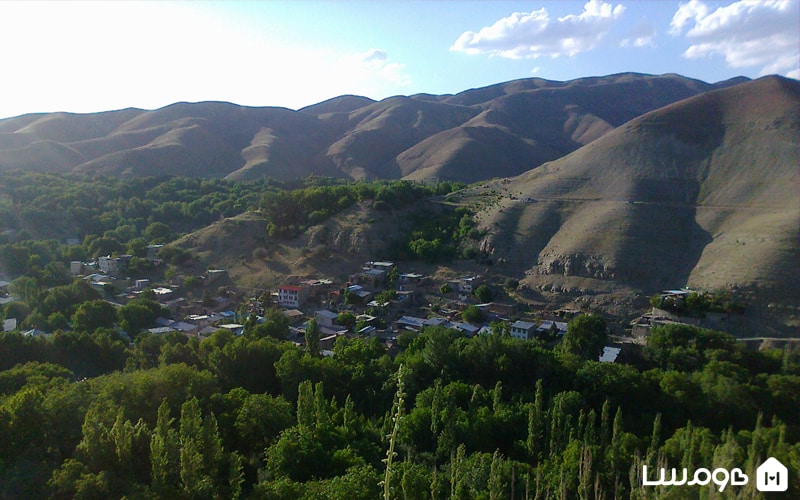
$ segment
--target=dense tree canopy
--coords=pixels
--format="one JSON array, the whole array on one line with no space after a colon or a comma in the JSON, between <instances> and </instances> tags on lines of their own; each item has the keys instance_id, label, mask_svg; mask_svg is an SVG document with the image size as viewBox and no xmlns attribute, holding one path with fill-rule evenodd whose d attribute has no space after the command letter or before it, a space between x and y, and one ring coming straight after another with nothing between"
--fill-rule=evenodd
<instances>
[{"instance_id":1,"label":"dense tree canopy","mask_svg":"<svg viewBox=\"0 0 800 500\"><path fill-rule=\"evenodd\" d=\"M142 259L149 243L165 242L217 218L260 209L277 238L290 235L360 201L371 200L391 211L430 195L446 195L457 186L398 182L352 183L313 179L289 185L172 178L119 180L4 173L0 175L0 229L16 231L15 238L0 241L0 266L15 278L10 288L19 301L4 305L2 315L55 333L38 338L15 331L0 333L0 498L379 498L383 492L391 498L751 498L757 495L753 473L766 456L775 457L790 469L790 477L800 477L800 354L793 347L753 352L729 335L685 325L654 327L645 347L631 347L629 365L597 362L607 337L605 320L589 314L572 320L560 347L511 338L504 324L494 324L491 333L470 338L457 331L439 326L397 336L403 350L392 359L379 339L338 338L331 356L320 356L318 327L309 326L305 348L286 341L289 320L268 304L263 323L248 319L242 336L220 330L202 339L175 332L158 336L145 330L167 311L151 299L139 298L117 308L81 279L70 282L63 271L68 261L127 250ZM431 259L463 253L465 243L479 236L467 211L445 207L420 217L396 247L401 257ZM640 479L642 467L739 467L752 478L746 486L729 486L721 496L714 485L644 488ZM175 264L192 256L173 244L161 248L163 259ZM800 483L792 482L786 498L800 498ZM354 318L343 313L340 322L352 327Z\"/></svg>"}]
</instances>

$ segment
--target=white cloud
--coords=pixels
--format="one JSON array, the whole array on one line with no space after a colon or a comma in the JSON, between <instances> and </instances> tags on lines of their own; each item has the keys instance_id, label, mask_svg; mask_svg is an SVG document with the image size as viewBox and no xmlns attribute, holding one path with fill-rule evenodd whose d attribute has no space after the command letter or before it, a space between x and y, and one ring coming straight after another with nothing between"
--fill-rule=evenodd
<instances>
[{"instance_id":1,"label":"white cloud","mask_svg":"<svg viewBox=\"0 0 800 500\"><path fill-rule=\"evenodd\" d=\"M517 12L497 21L493 25L482 28L478 33L470 31L462 33L450 48L451 51L469 54L490 54L512 59L569 56L588 51L596 47L624 12L624 7L596 0L590 0L585 4L581 13L577 15L569 15L553 20L545 8L525 13Z\"/></svg>"},{"instance_id":2,"label":"white cloud","mask_svg":"<svg viewBox=\"0 0 800 500\"><path fill-rule=\"evenodd\" d=\"M724 57L727 65L733 68L760 67L761 74L781 73L788 75L797 74L800 61L800 28L798 24L798 0L741 0L712 11L705 3L699 0L692 0L688 3L681 4L672 19L670 33L676 36L685 35L691 44L684 53L684 57L691 59L703 58L719 55Z\"/></svg>"},{"instance_id":3,"label":"white cloud","mask_svg":"<svg viewBox=\"0 0 800 500\"><path fill-rule=\"evenodd\" d=\"M656 31L653 25L647 19L643 19L628 33L628 37L622 40L620 45L623 47L638 47L655 46L654 39Z\"/></svg>"}]
</instances>

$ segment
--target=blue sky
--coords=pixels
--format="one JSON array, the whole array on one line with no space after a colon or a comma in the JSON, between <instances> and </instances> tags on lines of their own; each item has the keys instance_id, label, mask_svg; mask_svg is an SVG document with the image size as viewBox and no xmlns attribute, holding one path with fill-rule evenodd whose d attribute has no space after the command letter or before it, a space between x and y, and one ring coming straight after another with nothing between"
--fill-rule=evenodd
<instances>
[{"instance_id":1,"label":"blue sky","mask_svg":"<svg viewBox=\"0 0 800 500\"><path fill-rule=\"evenodd\" d=\"M472 1L288 2L255 0L246 2L88 2L0 1L0 38L3 84L0 94L0 117L51 111L88 112L134 107L152 109L179 101L221 100L249 106L284 106L294 109L343 94L357 94L379 99L398 94L451 93L519 78L534 77L561 80L631 71L651 74L676 73L713 83L740 75L756 78L769 73L800 78L800 0L582 1Z\"/></svg>"}]
</instances>

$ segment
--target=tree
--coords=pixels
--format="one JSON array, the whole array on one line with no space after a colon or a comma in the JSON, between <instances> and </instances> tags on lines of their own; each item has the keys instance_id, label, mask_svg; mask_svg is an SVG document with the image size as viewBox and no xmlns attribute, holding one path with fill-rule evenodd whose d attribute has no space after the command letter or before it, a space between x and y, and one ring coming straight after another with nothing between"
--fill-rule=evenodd
<instances>
[{"instance_id":1,"label":"tree","mask_svg":"<svg viewBox=\"0 0 800 500\"><path fill-rule=\"evenodd\" d=\"M95 300L93 301L85 302L79 306L72 318L73 328L78 331L93 332L99 328L112 328L117 320L117 308L105 300Z\"/></svg>"},{"instance_id":2,"label":"tree","mask_svg":"<svg viewBox=\"0 0 800 500\"><path fill-rule=\"evenodd\" d=\"M172 231L169 226L161 222L153 222L145 228L143 235L146 240L155 244L162 244L172 240Z\"/></svg>"},{"instance_id":3,"label":"tree","mask_svg":"<svg viewBox=\"0 0 800 500\"><path fill-rule=\"evenodd\" d=\"M309 322L305 332L306 350L312 356L319 356L319 350L320 330L316 319L312 318Z\"/></svg>"},{"instance_id":4,"label":"tree","mask_svg":"<svg viewBox=\"0 0 800 500\"><path fill-rule=\"evenodd\" d=\"M289 318L277 309L267 309L264 315L264 319L263 323L255 325L252 330L246 330L246 333L253 338L262 338L267 336L282 340L287 338L289 331Z\"/></svg>"},{"instance_id":5,"label":"tree","mask_svg":"<svg viewBox=\"0 0 800 500\"><path fill-rule=\"evenodd\" d=\"M573 319L568 325L568 329L560 346L561 351L572 353L589 360L597 360L602 353L607 339L607 328L605 319L601 316L589 314L582 314Z\"/></svg>"},{"instance_id":6,"label":"tree","mask_svg":"<svg viewBox=\"0 0 800 500\"><path fill-rule=\"evenodd\" d=\"M475 289L471 294L481 303L487 303L492 301L493 295L489 287L484 284L482 284Z\"/></svg>"},{"instance_id":7,"label":"tree","mask_svg":"<svg viewBox=\"0 0 800 500\"><path fill-rule=\"evenodd\" d=\"M477 307L473 305L469 305L462 313L462 318L464 322L476 324L482 322L484 318L483 312Z\"/></svg>"},{"instance_id":8,"label":"tree","mask_svg":"<svg viewBox=\"0 0 800 500\"><path fill-rule=\"evenodd\" d=\"M352 312L346 311L339 313L337 319L337 323L348 328L348 329L352 329L355 325L357 320L356 316Z\"/></svg>"},{"instance_id":9,"label":"tree","mask_svg":"<svg viewBox=\"0 0 800 500\"><path fill-rule=\"evenodd\" d=\"M119 312L122 328L132 335L154 323L159 316L169 316L169 311L156 302L148 299L137 299L120 308Z\"/></svg>"}]
</instances>

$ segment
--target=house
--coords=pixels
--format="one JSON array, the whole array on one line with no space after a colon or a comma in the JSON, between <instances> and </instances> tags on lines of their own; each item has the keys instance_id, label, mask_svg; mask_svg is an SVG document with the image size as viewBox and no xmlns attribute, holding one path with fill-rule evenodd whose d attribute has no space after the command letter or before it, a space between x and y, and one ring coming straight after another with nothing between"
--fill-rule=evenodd
<instances>
[{"instance_id":1,"label":"house","mask_svg":"<svg viewBox=\"0 0 800 500\"><path fill-rule=\"evenodd\" d=\"M367 301L373 294L360 285L351 285L347 287L347 292L354 295L358 297L361 302Z\"/></svg>"},{"instance_id":2,"label":"house","mask_svg":"<svg viewBox=\"0 0 800 500\"><path fill-rule=\"evenodd\" d=\"M415 331L420 331L429 326L439 326L441 325L448 326L447 320L443 318L422 318L410 316L402 316L394 322L394 327L398 330L405 329Z\"/></svg>"},{"instance_id":3,"label":"house","mask_svg":"<svg viewBox=\"0 0 800 500\"><path fill-rule=\"evenodd\" d=\"M540 324L535 331L538 335L550 333L558 335L564 335L567 331L567 323L547 320L543 320Z\"/></svg>"},{"instance_id":4,"label":"house","mask_svg":"<svg viewBox=\"0 0 800 500\"><path fill-rule=\"evenodd\" d=\"M218 325L217 328L226 330L237 336L242 334L244 330L244 326L240 324L234 323L226 324Z\"/></svg>"},{"instance_id":5,"label":"house","mask_svg":"<svg viewBox=\"0 0 800 500\"><path fill-rule=\"evenodd\" d=\"M82 275L83 271L83 263L80 261L71 261L70 264L70 274L74 276Z\"/></svg>"},{"instance_id":6,"label":"house","mask_svg":"<svg viewBox=\"0 0 800 500\"><path fill-rule=\"evenodd\" d=\"M481 284L481 280L475 276L464 276L458 279L458 288L457 286L458 296L460 301L467 301L472 294L475 289Z\"/></svg>"},{"instance_id":7,"label":"house","mask_svg":"<svg viewBox=\"0 0 800 500\"><path fill-rule=\"evenodd\" d=\"M4 319L2 325L3 329L2 330L3 332L7 332L15 330L17 327L17 319L14 318Z\"/></svg>"},{"instance_id":8,"label":"house","mask_svg":"<svg viewBox=\"0 0 800 500\"><path fill-rule=\"evenodd\" d=\"M480 331L481 327L475 326L468 323L458 322L451 322L450 327L459 331L465 334L466 336L471 337L475 336Z\"/></svg>"},{"instance_id":9,"label":"house","mask_svg":"<svg viewBox=\"0 0 800 500\"><path fill-rule=\"evenodd\" d=\"M291 309L283 311L283 315L287 317L290 325L295 325L301 323L304 317L303 312L297 309Z\"/></svg>"},{"instance_id":10,"label":"house","mask_svg":"<svg viewBox=\"0 0 800 500\"><path fill-rule=\"evenodd\" d=\"M599 357L598 361L603 362L614 363L621 352L621 348L619 348L608 346L604 346L602 354Z\"/></svg>"},{"instance_id":11,"label":"house","mask_svg":"<svg viewBox=\"0 0 800 500\"><path fill-rule=\"evenodd\" d=\"M110 275L116 275L126 271L133 255L122 255L118 257L107 256L98 258L98 266L100 270Z\"/></svg>"},{"instance_id":12,"label":"house","mask_svg":"<svg viewBox=\"0 0 800 500\"><path fill-rule=\"evenodd\" d=\"M326 310L319 310L314 313L315 318L320 327L335 328L336 326L334 322L338 317L338 313Z\"/></svg>"},{"instance_id":13,"label":"house","mask_svg":"<svg viewBox=\"0 0 800 500\"><path fill-rule=\"evenodd\" d=\"M32 329L22 333L23 336L28 337L48 337L52 334L38 329Z\"/></svg>"},{"instance_id":14,"label":"house","mask_svg":"<svg viewBox=\"0 0 800 500\"><path fill-rule=\"evenodd\" d=\"M162 327L158 327L147 329L147 331L153 334L157 335L161 335L169 333L174 331L171 327L167 326L160 326Z\"/></svg>"},{"instance_id":15,"label":"house","mask_svg":"<svg viewBox=\"0 0 800 500\"><path fill-rule=\"evenodd\" d=\"M208 283L212 283L218 280L226 275L227 271L223 269L219 269L213 268L215 269L207 269L206 274L208 281Z\"/></svg>"},{"instance_id":16,"label":"house","mask_svg":"<svg viewBox=\"0 0 800 500\"><path fill-rule=\"evenodd\" d=\"M158 287L151 290L155 294L156 300L160 300L159 301L168 299L172 296L173 290L169 288L165 287Z\"/></svg>"},{"instance_id":17,"label":"house","mask_svg":"<svg viewBox=\"0 0 800 500\"><path fill-rule=\"evenodd\" d=\"M459 279L459 292L467 294L471 294L481 283L478 277L474 276L464 276Z\"/></svg>"},{"instance_id":18,"label":"house","mask_svg":"<svg viewBox=\"0 0 800 500\"><path fill-rule=\"evenodd\" d=\"M537 326L535 323L518 320L511 325L510 334L512 337L517 338L522 340L526 340L530 339L534 332Z\"/></svg>"},{"instance_id":19,"label":"house","mask_svg":"<svg viewBox=\"0 0 800 500\"><path fill-rule=\"evenodd\" d=\"M366 262L363 266L365 270L379 270L384 271L387 275L395 268L395 263L387 261L372 261Z\"/></svg>"},{"instance_id":20,"label":"house","mask_svg":"<svg viewBox=\"0 0 800 500\"><path fill-rule=\"evenodd\" d=\"M168 326L174 330L179 331L183 333L188 335L192 334L196 334L199 329L197 325L185 322L175 321Z\"/></svg>"},{"instance_id":21,"label":"house","mask_svg":"<svg viewBox=\"0 0 800 500\"><path fill-rule=\"evenodd\" d=\"M422 274L414 273L403 273L398 276L398 291L414 291L421 284L424 277Z\"/></svg>"},{"instance_id":22,"label":"house","mask_svg":"<svg viewBox=\"0 0 800 500\"><path fill-rule=\"evenodd\" d=\"M281 306L295 309L300 307L305 301L308 296L308 291L307 287L300 285L294 285L284 284L279 287L278 294L278 304Z\"/></svg>"},{"instance_id":23,"label":"house","mask_svg":"<svg viewBox=\"0 0 800 500\"><path fill-rule=\"evenodd\" d=\"M368 269L363 272L360 277L361 281L360 282L374 289L381 288L385 282L387 274L386 271L379 269Z\"/></svg>"}]
</instances>

